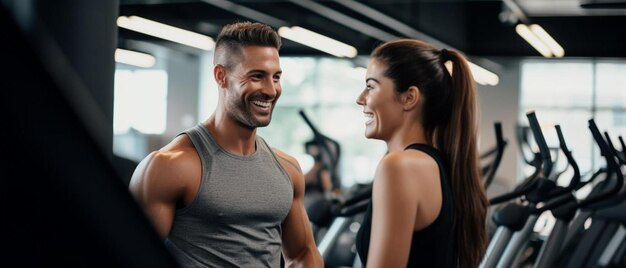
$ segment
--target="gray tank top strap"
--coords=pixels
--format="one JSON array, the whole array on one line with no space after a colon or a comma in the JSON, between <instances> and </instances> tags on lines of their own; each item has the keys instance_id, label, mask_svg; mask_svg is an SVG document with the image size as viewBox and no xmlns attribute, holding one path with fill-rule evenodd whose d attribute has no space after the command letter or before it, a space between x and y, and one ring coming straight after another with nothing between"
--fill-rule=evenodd
<instances>
[{"instance_id":1,"label":"gray tank top strap","mask_svg":"<svg viewBox=\"0 0 626 268\"><path fill-rule=\"evenodd\" d=\"M196 149L200 155L214 155L215 151L219 150L219 146L217 143L209 133L205 126L200 123L182 132L177 135L178 136L185 134L190 138Z\"/></svg>"}]
</instances>

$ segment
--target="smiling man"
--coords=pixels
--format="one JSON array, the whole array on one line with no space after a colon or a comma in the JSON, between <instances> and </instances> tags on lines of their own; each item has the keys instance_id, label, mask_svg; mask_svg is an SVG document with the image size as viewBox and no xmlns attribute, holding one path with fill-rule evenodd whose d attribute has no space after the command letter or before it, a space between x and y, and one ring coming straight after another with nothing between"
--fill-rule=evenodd
<instances>
[{"instance_id":1,"label":"smiling man","mask_svg":"<svg viewBox=\"0 0 626 268\"><path fill-rule=\"evenodd\" d=\"M181 133L169 144L150 154L139 164L132 177L130 190L164 240L168 249L183 267L279 267L282 254L288 267L323 267L323 262L315 244L307 215L303 205L304 191L304 177L297 161L292 157L268 145L256 132L256 128L266 126L270 123L273 110L281 94L280 76L282 72L279 62L280 37L271 27L258 23L243 22L224 26L216 41L213 72L219 91L219 100L216 110L208 119Z\"/></svg>"}]
</instances>

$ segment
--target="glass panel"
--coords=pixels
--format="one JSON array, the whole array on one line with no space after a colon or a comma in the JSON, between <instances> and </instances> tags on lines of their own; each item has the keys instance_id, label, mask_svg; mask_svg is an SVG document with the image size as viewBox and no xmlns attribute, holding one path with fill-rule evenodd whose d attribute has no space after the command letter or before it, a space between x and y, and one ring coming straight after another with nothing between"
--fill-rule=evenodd
<instances>
[{"instance_id":1,"label":"glass panel","mask_svg":"<svg viewBox=\"0 0 626 268\"><path fill-rule=\"evenodd\" d=\"M317 94L320 94L320 103L325 105L340 104L348 106L356 106L356 98L365 85L365 73L355 68L354 64L351 61L325 58L320 60L319 65L319 85Z\"/></svg>"},{"instance_id":2,"label":"glass panel","mask_svg":"<svg viewBox=\"0 0 626 268\"><path fill-rule=\"evenodd\" d=\"M626 139L626 120L623 119L626 118L626 110L615 110L603 109L596 112L595 121L598 128L603 136L606 131L611 138L611 140L616 149L620 151L622 150L618 137L620 136L624 139ZM600 155L599 150L594 141L594 145L597 149L594 155L596 163L596 167L605 167L606 163L605 159Z\"/></svg>"},{"instance_id":3,"label":"glass panel","mask_svg":"<svg viewBox=\"0 0 626 268\"><path fill-rule=\"evenodd\" d=\"M521 107L531 106L548 107L591 107L593 83L593 76L592 63L588 62L564 62L526 61L522 63L521 74Z\"/></svg>"},{"instance_id":4,"label":"glass panel","mask_svg":"<svg viewBox=\"0 0 626 268\"><path fill-rule=\"evenodd\" d=\"M145 134L161 134L165 131L166 125L167 92L168 82L168 74L163 70L129 70L119 69L115 71L114 90L114 111L113 120L114 126L113 149L114 154L139 162L150 149Z\"/></svg>"},{"instance_id":5,"label":"glass panel","mask_svg":"<svg viewBox=\"0 0 626 268\"><path fill-rule=\"evenodd\" d=\"M626 109L626 63L598 63L596 68L596 90L597 88L596 105L600 108L617 108Z\"/></svg>"},{"instance_id":6,"label":"glass panel","mask_svg":"<svg viewBox=\"0 0 626 268\"><path fill-rule=\"evenodd\" d=\"M117 70L115 74L114 95L114 133L119 134L127 132L131 127L143 133L150 134L161 134L165 131L166 123L167 91L167 73L162 70L138 70L134 71L124 70Z\"/></svg>"},{"instance_id":7,"label":"glass panel","mask_svg":"<svg viewBox=\"0 0 626 268\"><path fill-rule=\"evenodd\" d=\"M314 58L296 57L284 57L279 60L283 71L281 78L282 94L280 98L279 105L290 105L294 106L307 105L311 105L319 101L319 97L316 93L316 74L317 62Z\"/></svg>"}]
</instances>

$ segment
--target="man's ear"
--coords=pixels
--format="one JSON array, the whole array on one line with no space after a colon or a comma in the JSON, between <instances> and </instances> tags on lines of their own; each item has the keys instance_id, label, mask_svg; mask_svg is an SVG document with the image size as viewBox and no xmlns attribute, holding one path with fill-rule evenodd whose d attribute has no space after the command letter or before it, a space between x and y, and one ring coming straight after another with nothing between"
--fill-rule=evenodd
<instances>
[{"instance_id":1,"label":"man's ear","mask_svg":"<svg viewBox=\"0 0 626 268\"><path fill-rule=\"evenodd\" d=\"M419 102L421 97L421 94L419 90L416 86L410 86L408 90L402 93L401 92L400 100L403 106L404 110L411 110L415 108Z\"/></svg>"},{"instance_id":2,"label":"man's ear","mask_svg":"<svg viewBox=\"0 0 626 268\"><path fill-rule=\"evenodd\" d=\"M223 65L219 64L216 64L213 71L215 80L221 89L222 88L227 88L227 80L226 69Z\"/></svg>"}]
</instances>

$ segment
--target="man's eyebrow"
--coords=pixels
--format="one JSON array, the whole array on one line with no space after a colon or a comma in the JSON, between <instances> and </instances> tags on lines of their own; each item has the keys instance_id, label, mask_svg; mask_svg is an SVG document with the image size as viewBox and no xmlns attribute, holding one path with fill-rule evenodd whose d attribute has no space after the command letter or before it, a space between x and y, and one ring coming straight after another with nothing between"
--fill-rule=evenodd
<instances>
[{"instance_id":1,"label":"man's eyebrow","mask_svg":"<svg viewBox=\"0 0 626 268\"><path fill-rule=\"evenodd\" d=\"M265 74L268 73L264 70L260 69L254 69L249 71L248 70L247 74L257 73L261 73Z\"/></svg>"},{"instance_id":2,"label":"man's eyebrow","mask_svg":"<svg viewBox=\"0 0 626 268\"><path fill-rule=\"evenodd\" d=\"M258 73L264 74L262 75L268 74L268 72L262 69L254 69L249 71L245 74L248 75ZM273 75L282 75L282 70L278 71Z\"/></svg>"}]
</instances>

